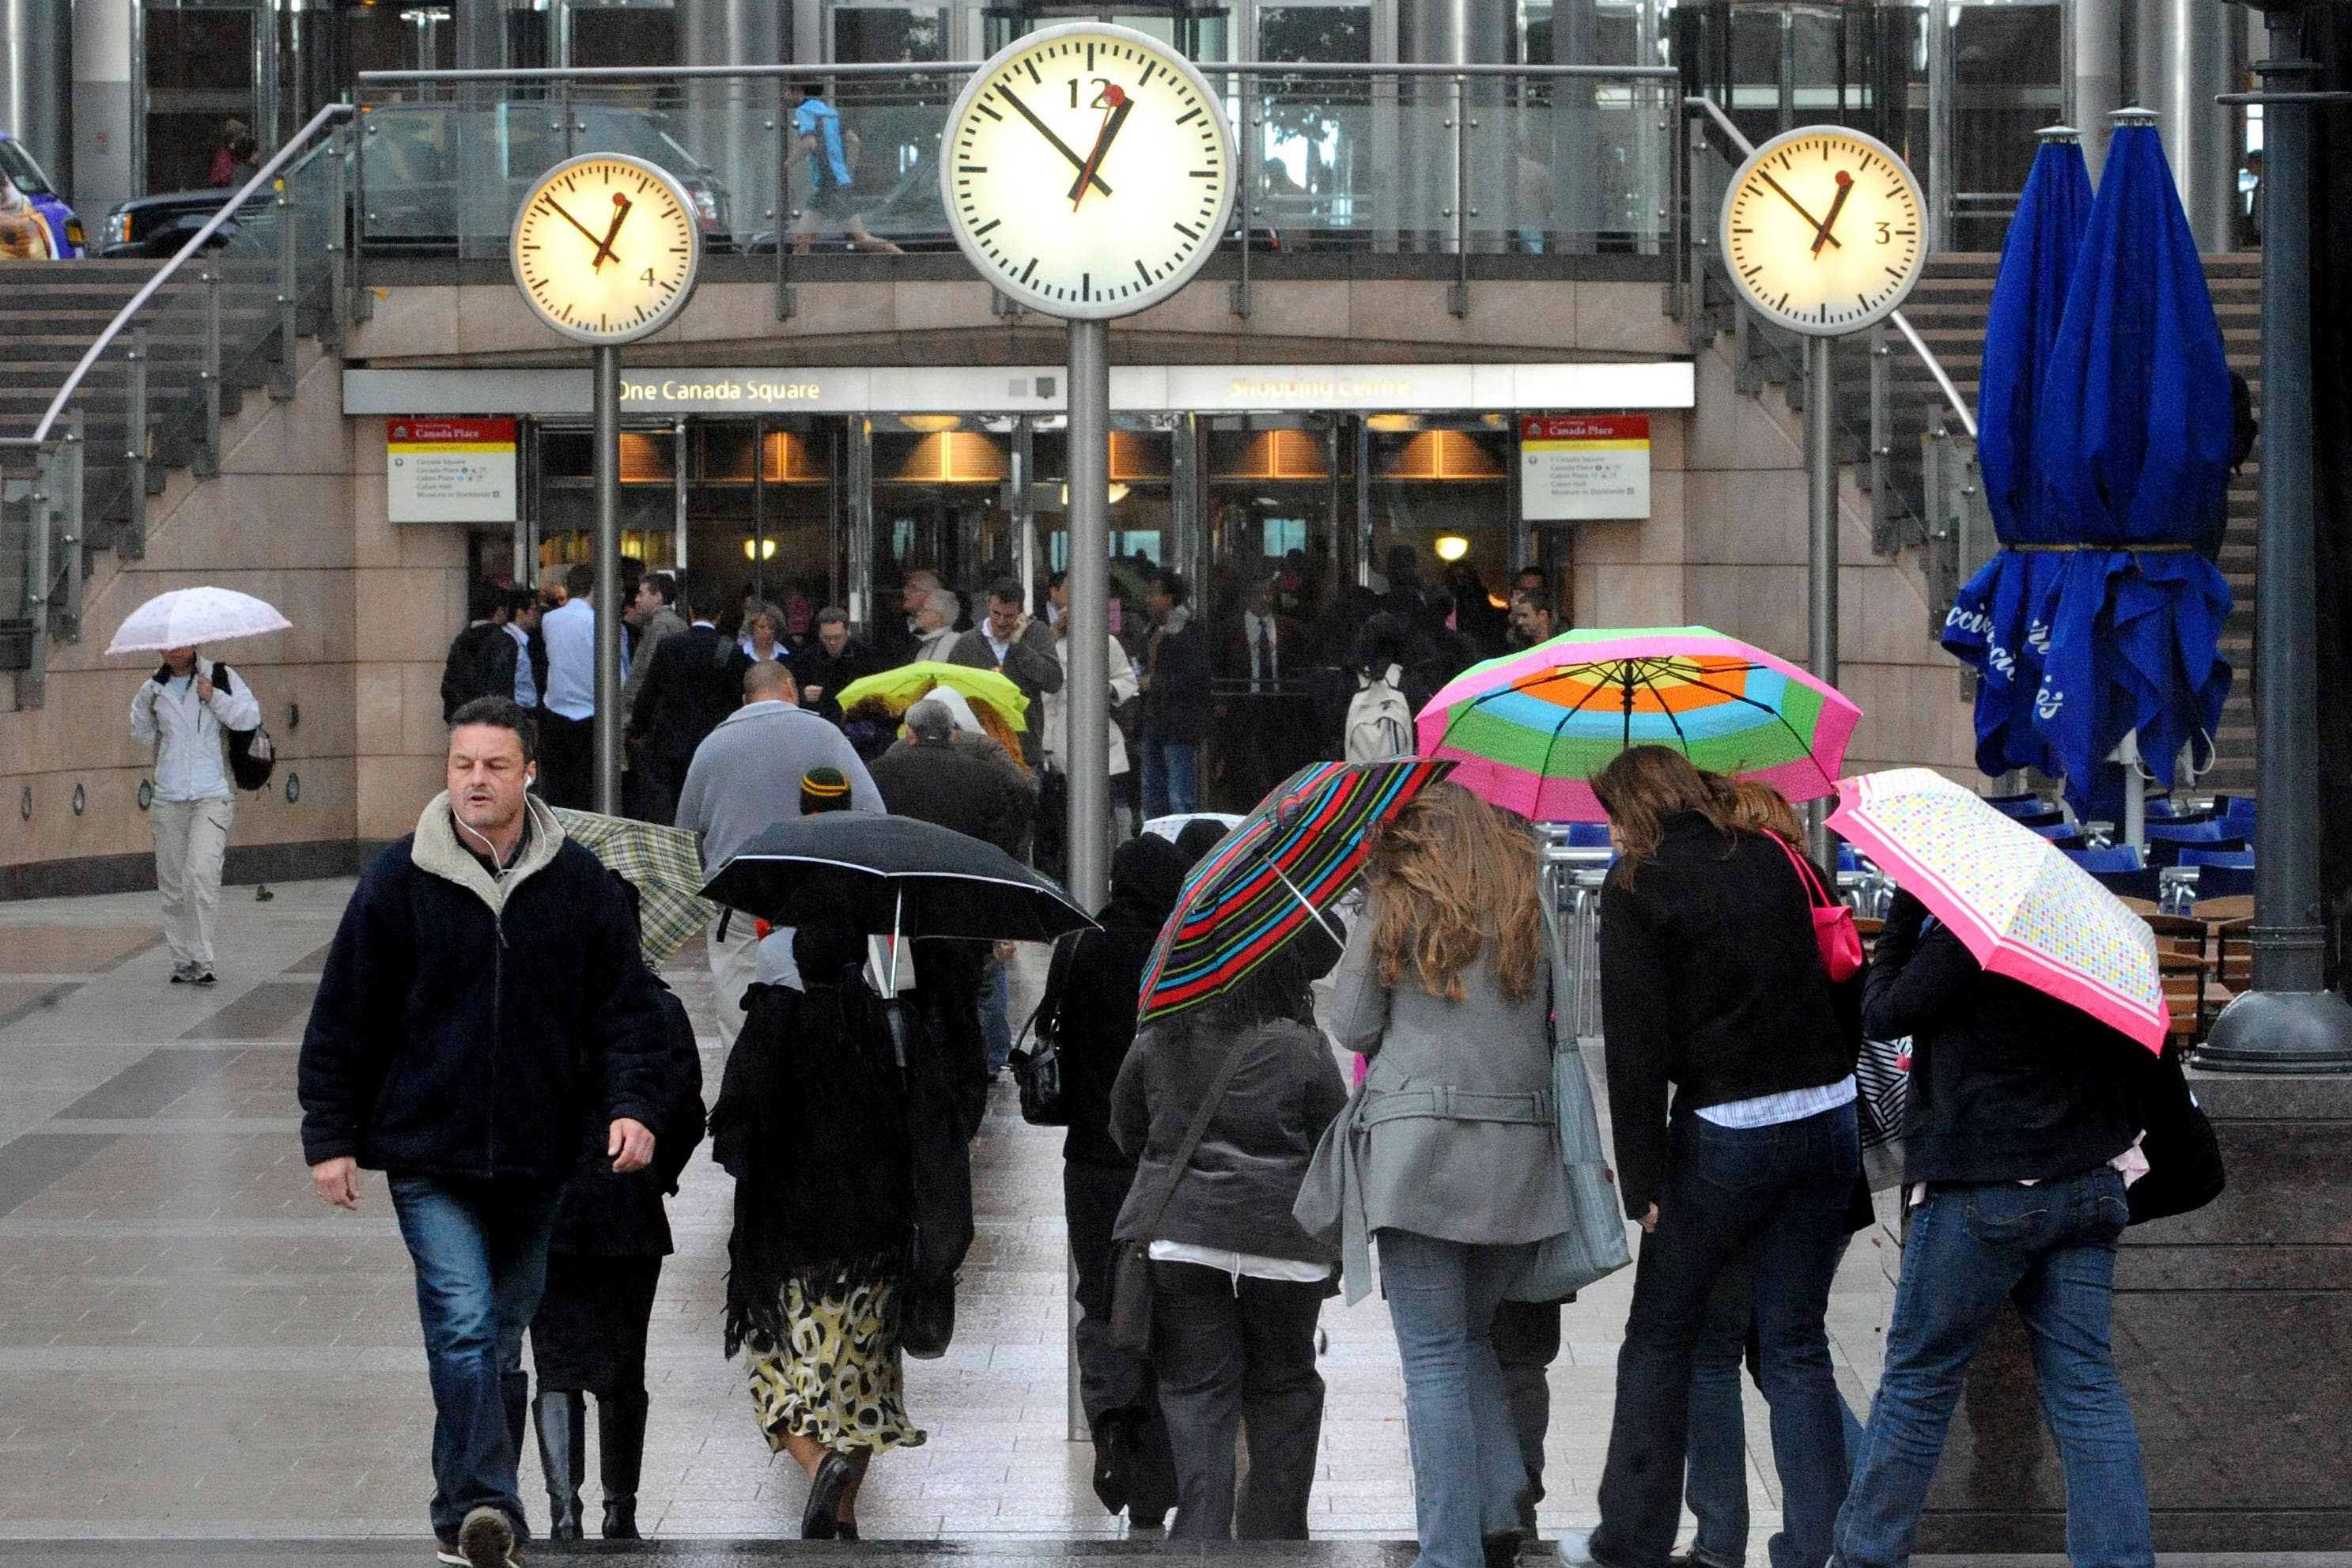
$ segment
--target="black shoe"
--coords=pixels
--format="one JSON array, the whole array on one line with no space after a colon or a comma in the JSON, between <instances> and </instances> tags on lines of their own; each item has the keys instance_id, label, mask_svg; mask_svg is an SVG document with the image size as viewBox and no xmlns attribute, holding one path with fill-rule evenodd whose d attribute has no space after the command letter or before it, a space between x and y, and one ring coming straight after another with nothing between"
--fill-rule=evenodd
<instances>
[{"instance_id":1,"label":"black shoe","mask_svg":"<svg viewBox=\"0 0 2352 1568\"><path fill-rule=\"evenodd\" d=\"M576 1391L541 1392L531 1406L550 1501L551 1515L547 1539L552 1542L575 1542L583 1539L580 1490L584 1478L585 1395Z\"/></svg>"},{"instance_id":2,"label":"black shoe","mask_svg":"<svg viewBox=\"0 0 2352 1568\"><path fill-rule=\"evenodd\" d=\"M846 1542L856 1542L861 1539L855 1521L835 1521L835 1540Z\"/></svg>"},{"instance_id":3,"label":"black shoe","mask_svg":"<svg viewBox=\"0 0 2352 1568\"><path fill-rule=\"evenodd\" d=\"M1517 1563L1524 1537L1515 1531L1484 1536L1482 1543L1486 1568L1510 1568Z\"/></svg>"},{"instance_id":4,"label":"black shoe","mask_svg":"<svg viewBox=\"0 0 2352 1568\"><path fill-rule=\"evenodd\" d=\"M837 1513L839 1500L855 1473L855 1468L846 1455L830 1451L821 1462L813 1478L802 1521L802 1540L836 1540L840 1523Z\"/></svg>"},{"instance_id":5,"label":"black shoe","mask_svg":"<svg viewBox=\"0 0 2352 1568\"><path fill-rule=\"evenodd\" d=\"M497 1508L486 1505L474 1508L463 1519L457 1543L458 1552L472 1568L507 1568L516 1543L513 1522Z\"/></svg>"},{"instance_id":6,"label":"black shoe","mask_svg":"<svg viewBox=\"0 0 2352 1568\"><path fill-rule=\"evenodd\" d=\"M1165 1529L1166 1511L1139 1511L1130 1509L1129 1512L1129 1523L1130 1531L1160 1531Z\"/></svg>"},{"instance_id":7,"label":"black shoe","mask_svg":"<svg viewBox=\"0 0 2352 1568\"><path fill-rule=\"evenodd\" d=\"M604 1495L603 1539L611 1540L641 1540L636 1521L636 1505L649 1402L646 1390L638 1389L598 1398L600 1476Z\"/></svg>"},{"instance_id":8,"label":"black shoe","mask_svg":"<svg viewBox=\"0 0 2352 1568\"><path fill-rule=\"evenodd\" d=\"M1095 1461L1092 1476L1092 1489L1107 1512L1116 1515L1128 1509L1131 1500L1133 1471L1143 1416L1139 1410L1123 1409L1105 1413L1095 1425Z\"/></svg>"}]
</instances>

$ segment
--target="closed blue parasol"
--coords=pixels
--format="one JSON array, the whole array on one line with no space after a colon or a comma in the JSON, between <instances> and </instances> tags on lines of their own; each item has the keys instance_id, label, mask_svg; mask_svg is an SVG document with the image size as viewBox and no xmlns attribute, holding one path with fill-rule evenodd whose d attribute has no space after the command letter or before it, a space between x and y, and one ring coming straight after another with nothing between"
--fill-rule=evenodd
<instances>
[{"instance_id":1,"label":"closed blue parasol","mask_svg":"<svg viewBox=\"0 0 2352 1568\"><path fill-rule=\"evenodd\" d=\"M2103 760L2134 730L2150 775L2168 788L2182 747L2216 732L2231 673L2216 650L2231 594L2205 553L2221 538L2232 426L2231 391L2223 344L2200 257L2154 124L2127 119L2116 131L2037 407L2033 460L2042 515L2051 523L2061 571L2043 606L2050 632L2035 716L2079 806L2089 804Z\"/></svg>"},{"instance_id":2,"label":"closed blue parasol","mask_svg":"<svg viewBox=\"0 0 2352 1568\"><path fill-rule=\"evenodd\" d=\"M2077 134L2069 126L2047 129L2006 236L1991 299L1979 389L1978 459L1998 538L2004 546L2057 542L2063 520L2046 517L2040 507L2032 462L2036 405L2072 281L2094 196ZM1961 590L1947 620L1943 644L1981 674L1976 704L1979 767L1990 775L2025 767L2063 771L2034 724L2034 698L2040 688L2048 627L2032 614L2058 574L2059 556L2002 550Z\"/></svg>"}]
</instances>

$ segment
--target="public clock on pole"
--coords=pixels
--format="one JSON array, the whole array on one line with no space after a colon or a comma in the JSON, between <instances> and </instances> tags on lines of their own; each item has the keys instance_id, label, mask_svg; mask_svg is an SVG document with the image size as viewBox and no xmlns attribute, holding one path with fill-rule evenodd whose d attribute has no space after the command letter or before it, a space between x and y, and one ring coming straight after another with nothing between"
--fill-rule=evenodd
<instances>
[{"instance_id":1,"label":"public clock on pole","mask_svg":"<svg viewBox=\"0 0 2352 1568\"><path fill-rule=\"evenodd\" d=\"M1722 207L1720 242L1733 280L1753 308L1777 325L1812 336L1843 336L1879 321L1898 308L1920 276L1926 257L1924 204L1916 181L1900 155L1873 137L1836 126L1810 126L1789 131L1759 146L1737 171Z\"/></svg>"},{"instance_id":2,"label":"public clock on pole","mask_svg":"<svg viewBox=\"0 0 2352 1568\"><path fill-rule=\"evenodd\" d=\"M1190 61L1143 32L1084 21L1034 32L1001 51L967 83L950 114L940 162L941 193L959 246L994 287L1026 308L1066 319L1105 319L1139 311L1178 291L1214 250L1229 222L1234 196L1234 159L1221 99Z\"/></svg>"},{"instance_id":3,"label":"public clock on pole","mask_svg":"<svg viewBox=\"0 0 2352 1568\"><path fill-rule=\"evenodd\" d=\"M522 202L512 226L510 255L517 285L536 314L559 334L599 347L625 343L658 331L684 308L697 284L702 253L701 232L691 199L673 175L650 162L616 153L591 153L557 164L538 181Z\"/></svg>"}]
</instances>

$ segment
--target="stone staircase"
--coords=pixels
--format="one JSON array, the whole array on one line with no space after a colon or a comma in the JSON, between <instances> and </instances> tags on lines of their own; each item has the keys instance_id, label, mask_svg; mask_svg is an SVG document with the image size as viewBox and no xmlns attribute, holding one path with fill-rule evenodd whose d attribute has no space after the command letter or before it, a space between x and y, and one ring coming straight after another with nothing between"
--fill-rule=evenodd
<instances>
[{"instance_id":1,"label":"stone staircase","mask_svg":"<svg viewBox=\"0 0 2352 1568\"><path fill-rule=\"evenodd\" d=\"M192 262L142 308L137 337L126 332L88 372L70 408L81 415L83 488L82 571L106 549L135 559L143 550L143 504L133 506L133 453L144 452L144 496L161 495L169 467L207 468L205 369L213 325L207 271L218 272L221 414L236 413L245 392L268 386L277 345L278 269L266 258L215 256L201 266ZM145 260L13 263L0 298L0 436L28 436L83 353L162 265ZM0 670L26 669L30 659L31 619L0 616ZM19 491L37 470L27 448L0 447L0 477ZM143 429L131 429L134 345L146 353ZM13 591L0 601L17 609ZM62 419L51 437L67 434Z\"/></svg>"},{"instance_id":2,"label":"stone staircase","mask_svg":"<svg viewBox=\"0 0 2352 1568\"><path fill-rule=\"evenodd\" d=\"M2228 529L2219 564L2234 597L2220 648L2237 674L2215 743L2215 763L2195 788L2241 795L2253 791L2255 750L2252 691L2259 471L2258 452L2231 480L2226 497ZM1948 253L1933 256L1905 308L1905 314L1939 361L1973 412L1990 298L2000 257L1993 253ZM1893 420L1888 462L1897 542L1917 542L1923 482L1920 433L1928 418L1948 407L1925 364L1890 330L1887 366ZM2205 267L2231 369L2247 378L2261 418L2261 256L2250 253L2208 256ZM1838 359L1838 421L1845 460L1866 493L1872 479L1867 456L1870 424L1869 342L1858 337L1843 340ZM1793 346L1765 340L1749 322L1740 376L1747 391L1780 383L1791 408L1802 408L1804 391Z\"/></svg>"}]
</instances>

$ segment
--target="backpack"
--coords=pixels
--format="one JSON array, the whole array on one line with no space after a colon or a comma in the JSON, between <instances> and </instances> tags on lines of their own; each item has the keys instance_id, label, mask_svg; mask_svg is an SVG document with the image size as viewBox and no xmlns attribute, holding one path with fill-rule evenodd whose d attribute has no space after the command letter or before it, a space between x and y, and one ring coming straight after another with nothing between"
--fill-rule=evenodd
<instances>
[{"instance_id":1,"label":"backpack","mask_svg":"<svg viewBox=\"0 0 2352 1568\"><path fill-rule=\"evenodd\" d=\"M1413 748L1412 714L1400 687L1401 669L1391 664L1377 675L1358 674L1358 690L1348 705L1344 731L1344 755L1346 761L1361 763L1411 755Z\"/></svg>"},{"instance_id":2,"label":"backpack","mask_svg":"<svg viewBox=\"0 0 2352 1568\"><path fill-rule=\"evenodd\" d=\"M263 723L251 729L225 729L231 778L237 789L257 791L267 788L273 773L275 758L274 742ZM229 666L216 663L211 678L223 693L233 693L236 688Z\"/></svg>"}]
</instances>

